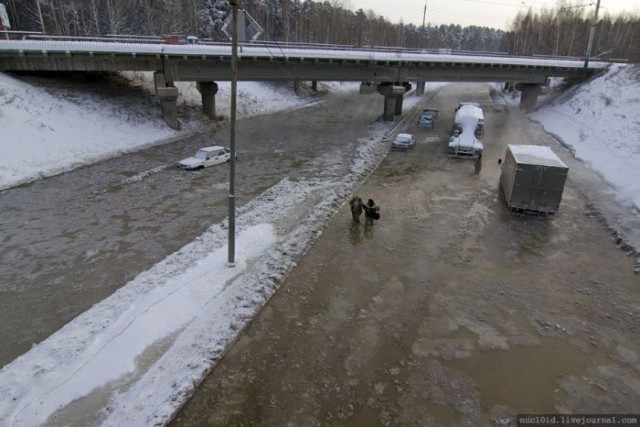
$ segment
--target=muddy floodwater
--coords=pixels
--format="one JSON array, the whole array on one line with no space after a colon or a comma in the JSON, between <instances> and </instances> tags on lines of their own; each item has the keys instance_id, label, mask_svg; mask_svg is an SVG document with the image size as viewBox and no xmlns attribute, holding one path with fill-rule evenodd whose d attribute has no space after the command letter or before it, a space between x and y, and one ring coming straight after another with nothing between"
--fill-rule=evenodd
<instances>
[{"instance_id":1,"label":"muddy floodwater","mask_svg":"<svg viewBox=\"0 0 640 427\"><path fill-rule=\"evenodd\" d=\"M173 425L348 426L402 425L444 426L512 425L517 413L639 413L640 404L640 276L634 274L634 257L616 245L606 221L609 197L599 178L519 111L496 104L486 85L450 85L441 89L426 103L442 110L435 130L416 129L414 119L407 120L405 129L417 135L417 148L409 152L392 152L356 192L365 199L372 198L381 206L381 219L372 226L352 223L346 205L332 218L324 232L249 327L240 336L173 421ZM508 211L498 188L499 161L509 143L542 144L550 146L571 168L558 215L547 217L522 216ZM485 107L486 123L483 169L476 175L472 161L449 158L446 154L446 139L458 101L478 101Z\"/></svg>"}]
</instances>

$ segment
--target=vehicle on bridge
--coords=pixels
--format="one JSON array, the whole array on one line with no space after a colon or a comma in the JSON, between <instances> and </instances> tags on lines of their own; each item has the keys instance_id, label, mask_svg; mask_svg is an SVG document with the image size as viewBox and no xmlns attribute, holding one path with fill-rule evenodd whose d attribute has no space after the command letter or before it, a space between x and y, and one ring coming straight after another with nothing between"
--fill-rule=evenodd
<instances>
[{"instance_id":1,"label":"vehicle on bridge","mask_svg":"<svg viewBox=\"0 0 640 427\"><path fill-rule=\"evenodd\" d=\"M172 34L168 34L163 36L164 43L169 44L199 44L199 38L195 36L177 35Z\"/></svg>"},{"instance_id":2,"label":"vehicle on bridge","mask_svg":"<svg viewBox=\"0 0 640 427\"><path fill-rule=\"evenodd\" d=\"M428 109L423 109L419 119L418 118L417 126L423 128L427 128L431 129L435 128L435 123L438 116L439 110L434 108L426 108Z\"/></svg>"},{"instance_id":3,"label":"vehicle on bridge","mask_svg":"<svg viewBox=\"0 0 640 427\"><path fill-rule=\"evenodd\" d=\"M179 168L187 170L200 169L229 161L231 157L230 150L220 146L211 146L199 149L192 157L185 158L178 163Z\"/></svg>"},{"instance_id":4,"label":"vehicle on bridge","mask_svg":"<svg viewBox=\"0 0 640 427\"><path fill-rule=\"evenodd\" d=\"M392 144L392 149L406 150L414 148L416 143L415 135L405 133L401 133L396 136L396 138Z\"/></svg>"},{"instance_id":5,"label":"vehicle on bridge","mask_svg":"<svg viewBox=\"0 0 640 427\"><path fill-rule=\"evenodd\" d=\"M483 111L479 104L471 102L462 102L457 107L448 147L449 155L457 157L476 158L481 155L483 149L484 119Z\"/></svg>"}]
</instances>

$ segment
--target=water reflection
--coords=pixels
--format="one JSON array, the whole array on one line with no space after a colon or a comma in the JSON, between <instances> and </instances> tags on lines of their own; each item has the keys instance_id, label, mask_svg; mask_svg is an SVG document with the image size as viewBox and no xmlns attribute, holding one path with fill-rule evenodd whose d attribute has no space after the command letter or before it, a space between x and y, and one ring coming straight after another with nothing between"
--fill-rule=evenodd
<instances>
[{"instance_id":1,"label":"water reflection","mask_svg":"<svg viewBox=\"0 0 640 427\"><path fill-rule=\"evenodd\" d=\"M363 233L364 229L363 224L360 224L352 222L351 223L349 231L349 241L350 241L352 245L357 245L361 243L363 237Z\"/></svg>"}]
</instances>

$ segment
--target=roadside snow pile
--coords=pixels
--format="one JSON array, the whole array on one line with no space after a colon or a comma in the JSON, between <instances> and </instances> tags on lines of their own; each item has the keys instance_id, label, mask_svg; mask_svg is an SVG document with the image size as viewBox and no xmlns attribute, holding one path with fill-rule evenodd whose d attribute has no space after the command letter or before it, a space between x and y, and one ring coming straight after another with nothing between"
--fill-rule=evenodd
<instances>
[{"instance_id":1,"label":"roadside snow pile","mask_svg":"<svg viewBox=\"0 0 640 427\"><path fill-rule=\"evenodd\" d=\"M613 65L606 74L587 83L573 88L556 99L551 104L530 115L533 119L541 123L547 131L555 135L570 149L574 152L575 157L586 162L616 188L620 196L620 202L640 211L640 122L640 110L636 105L640 96L640 66Z\"/></svg>"},{"instance_id":2,"label":"roadside snow pile","mask_svg":"<svg viewBox=\"0 0 640 427\"><path fill-rule=\"evenodd\" d=\"M132 123L113 116L109 105L89 98L73 101L53 96L44 89L30 85L0 72L0 126L3 136L0 146L0 190L62 172L143 146L152 141L170 137L175 133L160 120Z\"/></svg>"},{"instance_id":3,"label":"roadside snow pile","mask_svg":"<svg viewBox=\"0 0 640 427\"><path fill-rule=\"evenodd\" d=\"M150 146L169 142L174 138L194 130L200 123L196 120L192 123L184 123L184 129L180 132L170 129L160 117L160 108L151 99L154 93L152 73L121 73L125 78L144 90L125 99L121 96L112 103L89 91L68 91L62 96L63 89L37 87L0 72L0 127L3 137L0 146L0 190L64 172L85 165ZM303 105L309 102L308 98L296 96L291 89L269 84L241 81L238 85L238 117L244 117L273 112ZM194 83L181 82L178 86L180 92L179 105L200 108L201 100ZM228 115L230 100L230 83L220 83L219 93L215 96L218 115ZM342 86L334 85L334 89L340 90ZM140 98L146 92L149 96ZM354 89L349 84L345 88Z\"/></svg>"}]
</instances>

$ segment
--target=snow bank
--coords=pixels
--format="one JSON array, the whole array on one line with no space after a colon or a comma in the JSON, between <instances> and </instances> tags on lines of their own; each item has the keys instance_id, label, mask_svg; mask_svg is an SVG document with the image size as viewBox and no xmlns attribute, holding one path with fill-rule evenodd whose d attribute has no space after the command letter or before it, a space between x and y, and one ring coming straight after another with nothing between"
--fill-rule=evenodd
<instances>
[{"instance_id":1,"label":"snow bank","mask_svg":"<svg viewBox=\"0 0 640 427\"><path fill-rule=\"evenodd\" d=\"M584 161L601 174L618 191L620 201L640 211L640 122L640 109L636 106L640 95L640 66L613 65L606 74L580 86L576 86L559 97L547 106L532 114L531 117L542 124L546 130L561 139L574 153L575 157Z\"/></svg>"},{"instance_id":2,"label":"snow bank","mask_svg":"<svg viewBox=\"0 0 640 427\"><path fill-rule=\"evenodd\" d=\"M175 134L161 120L133 123L116 114L110 106L88 97L69 100L55 97L42 88L37 88L0 72L0 127L3 137L0 146L0 189L6 188L65 171L147 145L152 141L170 137Z\"/></svg>"}]
</instances>

